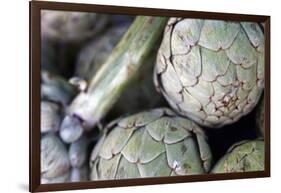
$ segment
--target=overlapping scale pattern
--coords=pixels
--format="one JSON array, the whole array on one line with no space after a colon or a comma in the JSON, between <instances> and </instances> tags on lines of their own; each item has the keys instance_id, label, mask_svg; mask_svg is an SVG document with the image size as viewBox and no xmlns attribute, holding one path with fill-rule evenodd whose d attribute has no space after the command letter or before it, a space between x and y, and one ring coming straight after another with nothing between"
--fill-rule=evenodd
<instances>
[{"instance_id":1,"label":"overlapping scale pattern","mask_svg":"<svg viewBox=\"0 0 281 193\"><path fill-rule=\"evenodd\" d=\"M60 181L59 179L65 179L66 178L61 176L67 173L70 166L69 159L68 160L67 150L65 146L62 142L55 134L51 133L43 136L41 140L41 148L40 157L41 163L40 161L41 169L41 177L45 179L46 183L48 178L51 182L53 177L54 178L61 177L60 178L53 181Z\"/></svg>"},{"instance_id":2,"label":"overlapping scale pattern","mask_svg":"<svg viewBox=\"0 0 281 193\"><path fill-rule=\"evenodd\" d=\"M247 141L243 141L233 145L228 151L225 156L222 157L216 164L212 170L211 173L230 173L239 172L260 171L264 171L264 141L260 139L256 139L258 140Z\"/></svg>"},{"instance_id":3,"label":"overlapping scale pattern","mask_svg":"<svg viewBox=\"0 0 281 193\"><path fill-rule=\"evenodd\" d=\"M90 162L91 172L91 180L123 179L128 178L153 177L168 176L183 175L202 174L208 172L210 168L212 157L210 149L203 131L196 124L189 120L176 116L170 109L156 109L132 115L117 121L108 128L110 131L106 137L102 137L93 151Z\"/></svg>"},{"instance_id":4,"label":"overlapping scale pattern","mask_svg":"<svg viewBox=\"0 0 281 193\"><path fill-rule=\"evenodd\" d=\"M248 113L254 108L258 101L262 92L264 85L264 35L262 30L258 23L250 22L235 22L216 20L186 19L179 18L172 18L167 24L161 46L158 52L154 76L154 81L157 88L165 97L174 110L182 115L192 119L201 125L209 127L218 127L235 122L242 116Z\"/></svg>"}]
</instances>

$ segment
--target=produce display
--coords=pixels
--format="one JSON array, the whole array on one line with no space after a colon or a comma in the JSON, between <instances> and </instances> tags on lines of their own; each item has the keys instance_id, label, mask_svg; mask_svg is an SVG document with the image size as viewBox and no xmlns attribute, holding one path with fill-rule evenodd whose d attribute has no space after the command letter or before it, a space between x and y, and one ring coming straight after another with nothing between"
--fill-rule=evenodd
<instances>
[{"instance_id":1,"label":"produce display","mask_svg":"<svg viewBox=\"0 0 281 193\"><path fill-rule=\"evenodd\" d=\"M118 15L42 10L41 15L41 151L41 184L90 181L170 176L257 171L264 171L264 104L262 95L264 86L264 31L262 23L163 17Z\"/></svg>"}]
</instances>

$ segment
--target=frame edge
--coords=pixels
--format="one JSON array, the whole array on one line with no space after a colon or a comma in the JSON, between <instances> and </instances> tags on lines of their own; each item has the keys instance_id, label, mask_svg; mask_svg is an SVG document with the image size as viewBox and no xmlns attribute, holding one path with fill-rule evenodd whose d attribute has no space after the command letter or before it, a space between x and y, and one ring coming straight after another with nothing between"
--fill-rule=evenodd
<instances>
[{"instance_id":1,"label":"frame edge","mask_svg":"<svg viewBox=\"0 0 281 193\"><path fill-rule=\"evenodd\" d=\"M29 95L30 93L29 102L29 175L29 191L34 192L83 189L96 188L121 187L130 186L180 183L204 181L225 180L229 180L249 178L271 177L270 164L270 16L225 13L178 10L132 7L124 7L112 5L104 5L82 4L57 2L29 1L29 74L30 72L29 81ZM180 16L189 14L190 17L205 18L207 17L211 19L227 17L233 19L247 21L256 21L265 22L265 35L266 39L265 44L265 63L269 65L265 66L265 123L266 128L264 141L266 141L265 150L265 170L260 172L255 172L223 174L208 174L208 176L201 176L203 175L177 177L177 179L169 177L167 178L153 178L122 180L118 180L118 184L111 181L94 181L74 183L54 184L40 184L40 131L38 127L40 124L40 117L35 119L38 115L34 112L40 111L40 88L40 74L37 73L40 71L40 46L40 9L51 9L75 11L76 10L85 11L96 8L104 8L97 12L117 14L123 12L123 13L135 15L155 11L154 15L161 16ZM82 10L78 8L82 6Z\"/></svg>"}]
</instances>

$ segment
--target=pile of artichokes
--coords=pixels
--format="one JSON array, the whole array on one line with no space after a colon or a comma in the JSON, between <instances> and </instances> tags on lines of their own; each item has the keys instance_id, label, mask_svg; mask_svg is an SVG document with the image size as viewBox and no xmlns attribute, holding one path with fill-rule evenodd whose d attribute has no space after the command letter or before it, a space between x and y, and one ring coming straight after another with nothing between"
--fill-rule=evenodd
<instances>
[{"instance_id":1,"label":"pile of artichokes","mask_svg":"<svg viewBox=\"0 0 281 193\"><path fill-rule=\"evenodd\" d=\"M250 22L140 16L111 15L77 12L51 11L43 10L41 16L41 183L56 183L152 177L255 171L264 171L264 104L263 99L264 77L264 36L262 24Z\"/></svg>"}]
</instances>

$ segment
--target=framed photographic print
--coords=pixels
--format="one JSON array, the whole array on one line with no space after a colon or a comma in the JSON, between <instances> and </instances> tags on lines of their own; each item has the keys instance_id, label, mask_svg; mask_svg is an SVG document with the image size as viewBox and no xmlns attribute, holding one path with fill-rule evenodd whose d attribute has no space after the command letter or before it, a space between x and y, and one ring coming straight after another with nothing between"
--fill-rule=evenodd
<instances>
[{"instance_id":1,"label":"framed photographic print","mask_svg":"<svg viewBox=\"0 0 281 193\"><path fill-rule=\"evenodd\" d=\"M50 2L30 1L30 192L78 189L157 184L265 177L270 177L270 20L269 16L143 8Z\"/></svg>"}]
</instances>

